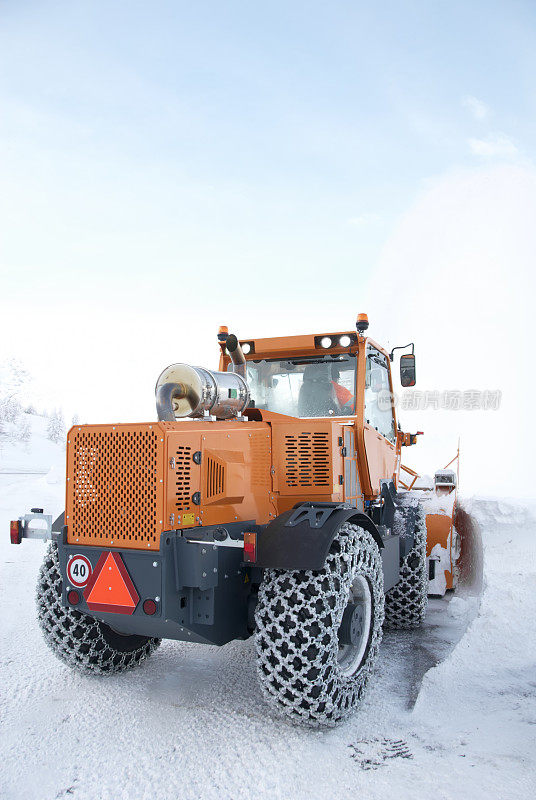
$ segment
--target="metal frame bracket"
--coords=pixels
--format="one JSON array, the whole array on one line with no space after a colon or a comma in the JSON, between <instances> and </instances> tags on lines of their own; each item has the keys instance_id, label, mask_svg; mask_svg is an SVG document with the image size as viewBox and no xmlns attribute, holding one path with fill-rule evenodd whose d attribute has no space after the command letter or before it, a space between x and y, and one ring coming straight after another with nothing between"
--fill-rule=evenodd
<instances>
[{"instance_id":1,"label":"metal frame bracket","mask_svg":"<svg viewBox=\"0 0 536 800\"><path fill-rule=\"evenodd\" d=\"M316 503L306 502L300 504L294 508L290 517L285 523L285 527L293 527L307 521L311 528L322 528L329 517L336 511L343 509L349 509L352 507L347 504L325 503Z\"/></svg>"},{"instance_id":2,"label":"metal frame bracket","mask_svg":"<svg viewBox=\"0 0 536 800\"><path fill-rule=\"evenodd\" d=\"M29 513L19 517L22 529L21 538L34 539L45 541L52 540L52 515L41 513ZM44 521L46 526L32 526L32 520L37 520Z\"/></svg>"}]
</instances>

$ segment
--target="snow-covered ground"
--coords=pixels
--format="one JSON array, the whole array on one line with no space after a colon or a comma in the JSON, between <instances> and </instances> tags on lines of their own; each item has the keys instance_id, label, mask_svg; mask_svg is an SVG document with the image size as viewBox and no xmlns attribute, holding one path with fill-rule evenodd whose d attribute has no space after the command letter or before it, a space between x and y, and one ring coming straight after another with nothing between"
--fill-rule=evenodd
<instances>
[{"instance_id":1,"label":"snow-covered ground","mask_svg":"<svg viewBox=\"0 0 536 800\"><path fill-rule=\"evenodd\" d=\"M107 678L86 677L69 671L43 644L35 618L34 585L45 545L27 541L17 547L9 545L8 520L37 505L56 515L63 509L63 449L44 440L44 420L33 418L34 435L28 444L4 444L0 457L0 588L1 660L0 797L44 800L71 797L81 800L164 800L264 798L367 798L524 800L536 794L536 504L474 497L464 505L480 526L484 550L484 583L481 597L467 592L430 602L426 626L419 632L386 634L377 672L361 710L337 730L306 730L274 717L264 704L256 682L252 642L234 642L222 648L168 642L136 671Z\"/></svg>"}]
</instances>

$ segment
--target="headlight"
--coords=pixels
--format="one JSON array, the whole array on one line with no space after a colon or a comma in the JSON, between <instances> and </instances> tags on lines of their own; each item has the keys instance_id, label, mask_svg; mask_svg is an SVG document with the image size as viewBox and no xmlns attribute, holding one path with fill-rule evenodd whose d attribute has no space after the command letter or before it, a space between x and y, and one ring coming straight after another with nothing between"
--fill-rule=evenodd
<instances>
[{"instance_id":1,"label":"headlight","mask_svg":"<svg viewBox=\"0 0 536 800\"><path fill-rule=\"evenodd\" d=\"M326 336L321 339L320 343L322 347L326 349L331 347L332 346L332 342L331 338Z\"/></svg>"},{"instance_id":2,"label":"headlight","mask_svg":"<svg viewBox=\"0 0 536 800\"><path fill-rule=\"evenodd\" d=\"M244 354L245 355L249 354L251 350L251 347L249 343L244 343L242 346L242 350Z\"/></svg>"},{"instance_id":3,"label":"headlight","mask_svg":"<svg viewBox=\"0 0 536 800\"><path fill-rule=\"evenodd\" d=\"M344 335L340 337L339 342L340 346L344 347L348 347L351 343L351 339L348 335Z\"/></svg>"}]
</instances>

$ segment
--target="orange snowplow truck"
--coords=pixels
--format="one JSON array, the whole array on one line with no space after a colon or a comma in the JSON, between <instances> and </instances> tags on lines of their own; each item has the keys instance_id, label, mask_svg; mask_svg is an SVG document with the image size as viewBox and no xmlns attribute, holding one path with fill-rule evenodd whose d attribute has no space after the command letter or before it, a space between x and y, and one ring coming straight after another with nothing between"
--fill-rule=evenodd
<instances>
[{"instance_id":1,"label":"orange snowplow truck","mask_svg":"<svg viewBox=\"0 0 536 800\"><path fill-rule=\"evenodd\" d=\"M259 680L266 701L285 714L312 724L333 724L347 716L360 701L378 654L383 625L412 628L423 621L433 565L454 572L453 504L436 531L436 557L427 552L426 515L418 492L407 491L400 477L402 447L414 444L418 436L400 431L392 398L391 355L367 336L368 318L360 313L355 330L279 338L239 340L223 326L218 333L219 371L175 363L162 372L156 386L157 421L145 424L75 425L67 436L66 511L54 522L38 508L11 523L11 540L19 544L23 538L51 538L37 585L38 613L45 639L57 655L74 668L102 675L136 665L156 649L162 638L217 644L254 635ZM413 352L400 357L401 386L415 385L415 360ZM455 482L443 494L455 496Z\"/></svg>"}]
</instances>

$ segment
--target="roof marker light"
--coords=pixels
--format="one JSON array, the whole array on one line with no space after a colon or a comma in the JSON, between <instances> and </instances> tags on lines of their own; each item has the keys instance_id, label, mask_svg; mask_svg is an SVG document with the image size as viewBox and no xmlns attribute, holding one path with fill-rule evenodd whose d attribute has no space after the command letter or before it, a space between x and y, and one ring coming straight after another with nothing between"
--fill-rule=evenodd
<instances>
[{"instance_id":1,"label":"roof marker light","mask_svg":"<svg viewBox=\"0 0 536 800\"><path fill-rule=\"evenodd\" d=\"M351 343L351 339L349 335L344 335L340 337L339 342L340 346L344 347L348 347Z\"/></svg>"},{"instance_id":2,"label":"roof marker light","mask_svg":"<svg viewBox=\"0 0 536 800\"><path fill-rule=\"evenodd\" d=\"M326 336L322 338L320 342L321 346L325 349L330 348L332 345L332 341L330 337Z\"/></svg>"},{"instance_id":3,"label":"roof marker light","mask_svg":"<svg viewBox=\"0 0 536 800\"><path fill-rule=\"evenodd\" d=\"M369 325L368 317L366 313L359 313L357 318L356 327L358 331L362 336L367 329L368 329Z\"/></svg>"},{"instance_id":4,"label":"roof marker light","mask_svg":"<svg viewBox=\"0 0 536 800\"><path fill-rule=\"evenodd\" d=\"M242 345L242 351L244 354L245 355L249 354L251 350L251 347L249 343L245 343L243 344Z\"/></svg>"}]
</instances>

